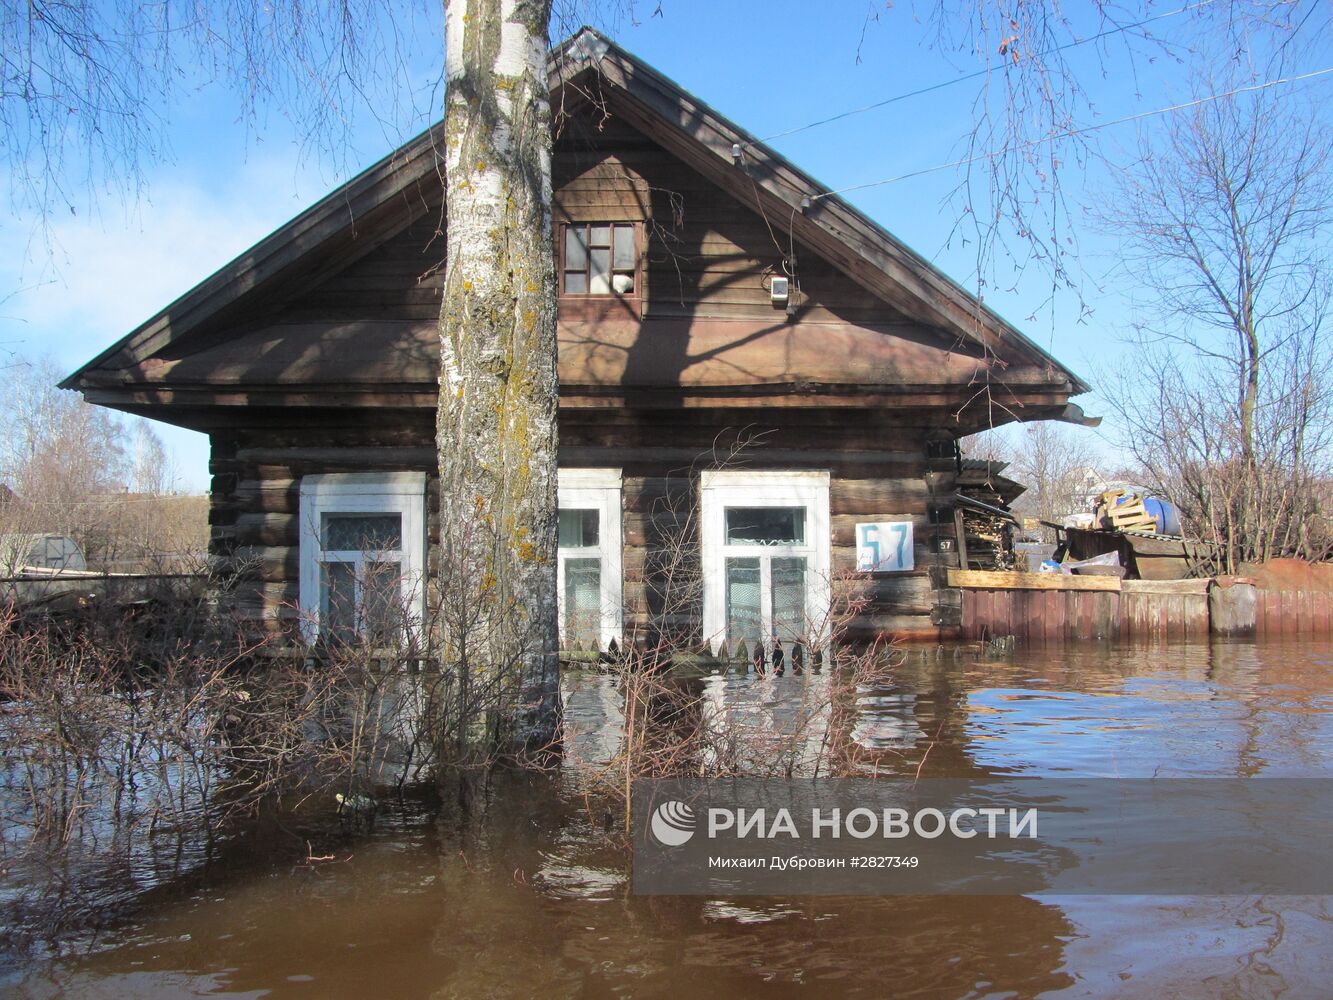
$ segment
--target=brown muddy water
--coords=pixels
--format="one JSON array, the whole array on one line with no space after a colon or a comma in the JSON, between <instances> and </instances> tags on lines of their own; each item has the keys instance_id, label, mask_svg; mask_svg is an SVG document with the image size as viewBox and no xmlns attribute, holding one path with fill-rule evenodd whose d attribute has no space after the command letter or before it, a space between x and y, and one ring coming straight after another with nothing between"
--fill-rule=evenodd
<instances>
[{"instance_id":1,"label":"brown muddy water","mask_svg":"<svg viewBox=\"0 0 1333 1000\"><path fill-rule=\"evenodd\" d=\"M628 888L626 857L585 809L567 772L548 778L511 778L495 789L484 815L383 814L373 834L348 839L326 831L309 849L332 859L307 863L286 834L273 833L267 854L240 842L182 877L190 859L143 858L85 888L106 912L108 927L66 936L42 954L11 955L0 971L0 991L21 997L685 997L725 996L1004 997L1333 997L1333 927L1329 897L1042 897L737 898L635 897ZM857 738L868 745L898 748L901 773L937 777L1010 775L1099 777L1328 776L1333 772L1333 650L1323 643L1034 649L1001 661L908 660L888 688L863 692ZM565 679L572 759L590 761L613 751L620 721L616 690L605 676L574 673ZM705 696L778 721L809 677L706 678Z\"/></svg>"}]
</instances>

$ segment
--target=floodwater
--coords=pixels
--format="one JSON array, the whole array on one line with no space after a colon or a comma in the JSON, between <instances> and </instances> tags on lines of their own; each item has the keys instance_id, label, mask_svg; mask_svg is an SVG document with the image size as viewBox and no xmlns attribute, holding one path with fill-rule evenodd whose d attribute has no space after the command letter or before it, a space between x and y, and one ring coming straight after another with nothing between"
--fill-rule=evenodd
<instances>
[{"instance_id":1,"label":"floodwater","mask_svg":"<svg viewBox=\"0 0 1333 1000\"><path fill-rule=\"evenodd\" d=\"M333 834L273 858L239 848L188 877L163 878L157 869L124 873L138 888L99 932L74 935L43 956L11 957L0 990L22 997L686 997L725 996L1006 997L1333 997L1333 926L1328 897L1024 897L742 898L636 897L628 889L626 856L574 792L567 775L506 779L482 815L385 814L372 834L347 839ZM1023 649L1007 660L911 659L894 673L892 686L863 692L855 739L894 751L892 769L925 777L983 777L996 775L1141 777L1330 776L1333 772L1333 649L1309 643ZM594 761L615 749L620 701L607 677L578 673L566 679L572 761ZM809 676L706 678L703 696L779 720Z\"/></svg>"}]
</instances>

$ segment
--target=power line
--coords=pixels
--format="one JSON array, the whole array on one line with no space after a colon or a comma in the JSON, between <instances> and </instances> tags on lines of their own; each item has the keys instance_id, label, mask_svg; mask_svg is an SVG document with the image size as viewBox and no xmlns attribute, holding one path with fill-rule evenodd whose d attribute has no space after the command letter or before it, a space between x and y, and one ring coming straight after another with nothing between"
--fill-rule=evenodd
<instances>
[{"instance_id":1,"label":"power line","mask_svg":"<svg viewBox=\"0 0 1333 1000\"><path fill-rule=\"evenodd\" d=\"M992 72L989 67L881 100L865 106L843 112L803 125L791 128L756 140L765 143L871 111L905 100L937 91L959 83L985 76ZM1036 53L1035 58L1040 58L1119 34L1125 33L1143 27L1156 21L1186 13L1212 5L1218 0L1201 0L1195 3L1156 15L1131 24L1108 29L1086 38L1078 39Z\"/></svg>"},{"instance_id":2,"label":"power line","mask_svg":"<svg viewBox=\"0 0 1333 1000\"><path fill-rule=\"evenodd\" d=\"M856 184L810 196L812 202L834 195L887 184L987 159L993 159L1011 151L1029 148L1114 126L1203 105L1214 101L1241 94L1261 91L1279 85L1299 82L1333 73L1333 66L1295 76L1281 78L1256 84L1166 107L1134 114L1104 122L1062 131L1056 134L1013 146L1007 146L995 151L977 154L883 179Z\"/></svg>"}]
</instances>

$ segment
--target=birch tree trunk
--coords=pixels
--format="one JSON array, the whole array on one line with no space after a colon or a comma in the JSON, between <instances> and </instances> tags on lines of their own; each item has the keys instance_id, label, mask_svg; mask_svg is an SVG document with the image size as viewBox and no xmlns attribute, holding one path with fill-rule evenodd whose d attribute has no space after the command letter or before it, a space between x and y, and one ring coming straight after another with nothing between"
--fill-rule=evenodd
<instances>
[{"instance_id":1,"label":"birch tree trunk","mask_svg":"<svg viewBox=\"0 0 1333 1000\"><path fill-rule=\"evenodd\" d=\"M557 551L556 466L558 397L550 183L551 133L546 64L550 0L446 0L446 106L447 260L441 320L441 371L436 433L441 477L441 584L445 666L458 670L461 746L465 755L543 746L555 739L559 721L556 568Z\"/></svg>"}]
</instances>

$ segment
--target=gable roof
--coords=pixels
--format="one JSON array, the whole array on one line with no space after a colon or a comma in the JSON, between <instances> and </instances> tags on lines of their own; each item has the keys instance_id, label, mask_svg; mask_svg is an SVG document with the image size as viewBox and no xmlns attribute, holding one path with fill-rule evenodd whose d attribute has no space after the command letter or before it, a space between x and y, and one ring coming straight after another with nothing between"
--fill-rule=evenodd
<instances>
[{"instance_id":1,"label":"gable roof","mask_svg":"<svg viewBox=\"0 0 1333 1000\"><path fill-rule=\"evenodd\" d=\"M698 99L591 28L585 28L553 49L549 66L554 101L586 99L593 90L611 89L616 98L616 114L704 177L748 203L759 198L766 212L790 221L791 235L905 316L974 352L982 350L1002 373L1011 363L1025 372L1017 381L1038 381L1071 396L1089 390L1085 382L868 217ZM373 250L438 203L444 181L437 124L322 199L64 379L63 388L110 389L140 380L151 366L182 357L184 339L207 352L207 332L232 329L260 308L292 299ZM732 156L735 148L742 150L740 164ZM1081 419L1075 406L1066 418Z\"/></svg>"}]
</instances>

